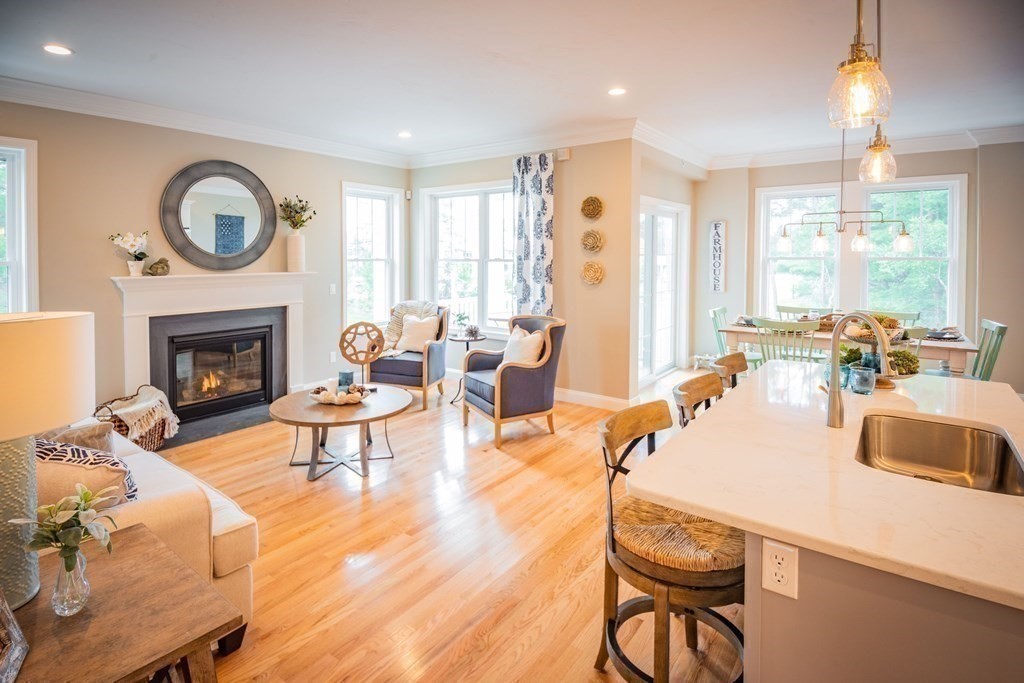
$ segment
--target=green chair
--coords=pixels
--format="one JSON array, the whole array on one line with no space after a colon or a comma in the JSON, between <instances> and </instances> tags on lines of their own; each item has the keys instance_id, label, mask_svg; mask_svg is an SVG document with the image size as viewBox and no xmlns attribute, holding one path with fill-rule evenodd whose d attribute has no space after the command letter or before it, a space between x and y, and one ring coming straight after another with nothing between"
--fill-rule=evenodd
<instances>
[{"instance_id":1,"label":"green chair","mask_svg":"<svg viewBox=\"0 0 1024 683\"><path fill-rule=\"evenodd\" d=\"M912 327L920 319L920 312L914 312L886 311L879 310L863 309L855 309L859 312L871 315L883 315L887 317L897 319L902 327Z\"/></svg>"},{"instance_id":2,"label":"green chair","mask_svg":"<svg viewBox=\"0 0 1024 683\"><path fill-rule=\"evenodd\" d=\"M777 311L782 320L798 320L804 316L808 316L811 310L818 311L820 315L825 315L831 313L833 308L825 306L819 307L807 306L791 306L777 305Z\"/></svg>"},{"instance_id":3,"label":"green chair","mask_svg":"<svg viewBox=\"0 0 1024 683\"><path fill-rule=\"evenodd\" d=\"M725 333L719 331L719 329L728 325L727 315L727 311L726 307L719 307L710 309L709 313L712 320L719 353L719 356L724 356L729 353L726 343ZM743 352L748 364L756 370L762 364L764 359L761 353L741 348L739 350Z\"/></svg>"},{"instance_id":4,"label":"green chair","mask_svg":"<svg viewBox=\"0 0 1024 683\"><path fill-rule=\"evenodd\" d=\"M971 372L963 374L963 378L985 381L990 381L993 370L1002 345L1003 339L1008 329L1007 325L985 319L981 320L981 335L978 344L978 349ZM927 370L925 374L950 377L951 373L947 370Z\"/></svg>"},{"instance_id":5,"label":"green chair","mask_svg":"<svg viewBox=\"0 0 1024 683\"><path fill-rule=\"evenodd\" d=\"M808 362L815 360L812 356L813 344L813 332L819 330L820 324L818 320L804 321L787 321L755 317L752 322L755 326L762 354L765 360L790 360Z\"/></svg>"}]
</instances>

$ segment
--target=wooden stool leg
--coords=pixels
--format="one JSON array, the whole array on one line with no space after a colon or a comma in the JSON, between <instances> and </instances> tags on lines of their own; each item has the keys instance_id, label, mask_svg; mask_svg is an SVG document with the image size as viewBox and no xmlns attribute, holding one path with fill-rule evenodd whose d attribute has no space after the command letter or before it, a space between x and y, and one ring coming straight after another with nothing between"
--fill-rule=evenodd
<instances>
[{"instance_id":1,"label":"wooden stool leg","mask_svg":"<svg viewBox=\"0 0 1024 683\"><path fill-rule=\"evenodd\" d=\"M655 628L654 641L654 683L667 683L669 679L670 663L670 613L668 594L668 585L656 582L654 590L654 624Z\"/></svg>"},{"instance_id":2,"label":"wooden stool leg","mask_svg":"<svg viewBox=\"0 0 1024 683\"><path fill-rule=\"evenodd\" d=\"M616 621L618 616L618 577L606 556L604 583L604 604L603 617L601 625L601 637L599 653L595 663L595 669L603 671L609 657L607 646L606 630L608 621Z\"/></svg>"},{"instance_id":3,"label":"wooden stool leg","mask_svg":"<svg viewBox=\"0 0 1024 683\"><path fill-rule=\"evenodd\" d=\"M685 616L684 620L686 644L689 649L693 650L697 650L698 645L697 634L697 621L691 616Z\"/></svg>"}]
</instances>

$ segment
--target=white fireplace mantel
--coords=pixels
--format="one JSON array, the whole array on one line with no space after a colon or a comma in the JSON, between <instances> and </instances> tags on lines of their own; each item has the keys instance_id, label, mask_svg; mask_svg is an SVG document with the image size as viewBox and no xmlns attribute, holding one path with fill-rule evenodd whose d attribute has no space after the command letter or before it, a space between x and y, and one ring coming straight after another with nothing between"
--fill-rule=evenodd
<instances>
[{"instance_id":1,"label":"white fireplace mantel","mask_svg":"<svg viewBox=\"0 0 1024 683\"><path fill-rule=\"evenodd\" d=\"M124 350L124 386L126 395L135 391L139 385L150 383L150 354L149 321L150 317L282 306L286 308L287 367L289 391L295 391L303 385L303 316L304 284L315 273L252 273L246 272L150 277L111 277L112 282L120 292L122 303Z\"/></svg>"}]
</instances>

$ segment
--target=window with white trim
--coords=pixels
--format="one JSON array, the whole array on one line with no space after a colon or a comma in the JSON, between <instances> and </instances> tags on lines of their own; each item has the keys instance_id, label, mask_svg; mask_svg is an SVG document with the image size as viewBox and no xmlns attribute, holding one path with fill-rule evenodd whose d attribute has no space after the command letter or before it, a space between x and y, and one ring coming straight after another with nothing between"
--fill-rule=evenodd
<instances>
[{"instance_id":1,"label":"window with white trim","mask_svg":"<svg viewBox=\"0 0 1024 683\"><path fill-rule=\"evenodd\" d=\"M507 331L507 322L515 313L515 217L513 196L509 183L491 187L464 189L436 189L428 194L434 258L433 266L436 284L432 295L439 305L449 306L452 325L457 325L461 315L466 320L494 333Z\"/></svg>"},{"instance_id":2,"label":"window with white trim","mask_svg":"<svg viewBox=\"0 0 1024 683\"><path fill-rule=\"evenodd\" d=\"M26 146L6 146L0 138L0 313L23 312L36 308L34 289L37 276L32 256L34 235L30 229L28 198L28 157L31 141L26 141ZM8 140L11 144L17 141Z\"/></svg>"},{"instance_id":3,"label":"window with white trim","mask_svg":"<svg viewBox=\"0 0 1024 683\"><path fill-rule=\"evenodd\" d=\"M642 379L665 371L676 365L676 303L675 299L677 276L676 270L677 214L653 210L640 214L638 254L638 377Z\"/></svg>"},{"instance_id":4,"label":"window with white trim","mask_svg":"<svg viewBox=\"0 0 1024 683\"><path fill-rule=\"evenodd\" d=\"M758 314L775 316L779 304L852 310L858 308L920 313L919 324L927 326L965 325L965 307L966 175L900 179L884 185L865 185L854 181L846 184L846 210L879 210L887 219L904 221L914 244L911 253L896 252L893 245L900 226L864 224L870 248L862 253L853 251L850 244L858 229L852 224L840 235L831 225L823 228L829 248L820 254L812 249L817 226L788 227L792 250L784 254L778 247L783 224L800 222L804 213L833 211L839 204L839 184L757 189L756 198L758 217L756 279Z\"/></svg>"},{"instance_id":5,"label":"window with white trim","mask_svg":"<svg viewBox=\"0 0 1024 683\"><path fill-rule=\"evenodd\" d=\"M396 299L398 289L399 261L397 232L401 223L401 190L347 184L344 191L344 267L345 325L361 321L386 322Z\"/></svg>"}]
</instances>

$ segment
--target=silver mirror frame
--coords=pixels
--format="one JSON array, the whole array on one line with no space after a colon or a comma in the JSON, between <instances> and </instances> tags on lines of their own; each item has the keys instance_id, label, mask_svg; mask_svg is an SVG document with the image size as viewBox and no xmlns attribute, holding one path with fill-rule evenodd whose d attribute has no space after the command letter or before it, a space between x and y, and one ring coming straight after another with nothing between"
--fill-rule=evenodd
<instances>
[{"instance_id":1,"label":"silver mirror frame","mask_svg":"<svg viewBox=\"0 0 1024 683\"><path fill-rule=\"evenodd\" d=\"M170 181L164 191L161 201L160 219L164 234L176 252L190 263L209 270L233 270L251 264L263 255L269 247L275 235L277 222L276 207L273 199L263 182L252 172L236 163L219 160L208 160L192 164L179 171ZM187 235L181 222L181 204L190 188L201 180L215 176L223 176L237 181L249 190L257 201L261 214L261 224L256 237L250 245L235 255L219 255L208 252L195 245Z\"/></svg>"}]
</instances>

